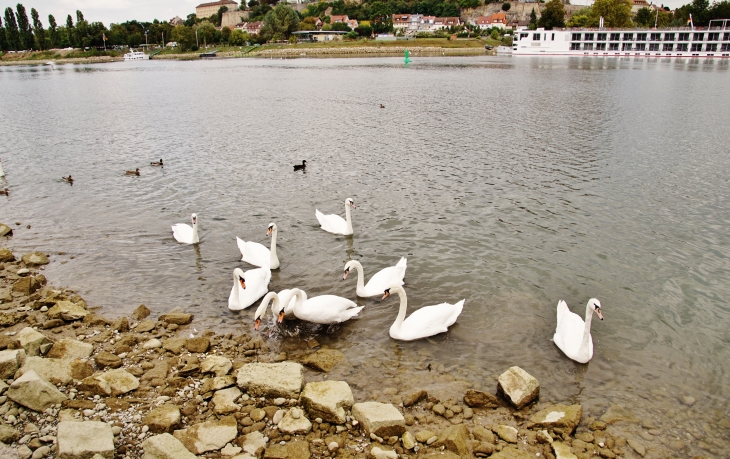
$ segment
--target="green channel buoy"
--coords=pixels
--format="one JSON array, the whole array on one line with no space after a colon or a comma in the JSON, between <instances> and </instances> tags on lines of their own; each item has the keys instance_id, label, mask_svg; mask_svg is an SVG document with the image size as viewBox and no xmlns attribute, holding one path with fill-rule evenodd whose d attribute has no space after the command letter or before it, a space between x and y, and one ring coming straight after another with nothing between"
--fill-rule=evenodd
<instances>
[{"instance_id":1,"label":"green channel buoy","mask_svg":"<svg viewBox=\"0 0 730 459\"><path fill-rule=\"evenodd\" d=\"M404 53L405 57L404 61L406 68L408 65L411 61L409 57L409 50L406 49Z\"/></svg>"}]
</instances>

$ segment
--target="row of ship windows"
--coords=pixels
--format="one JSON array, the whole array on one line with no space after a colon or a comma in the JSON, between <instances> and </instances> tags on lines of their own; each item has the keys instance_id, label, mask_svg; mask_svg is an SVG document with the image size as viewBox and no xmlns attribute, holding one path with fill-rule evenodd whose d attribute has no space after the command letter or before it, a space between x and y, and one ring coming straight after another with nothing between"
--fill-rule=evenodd
<instances>
[{"instance_id":1,"label":"row of ship windows","mask_svg":"<svg viewBox=\"0 0 730 459\"><path fill-rule=\"evenodd\" d=\"M716 52L718 49L718 44L706 44L702 50L703 46L701 43L693 44L689 48L689 44L677 44L676 49L674 44L664 43L662 47L661 51L694 52ZM608 49L606 43L577 43L573 42L571 45L571 50L619 51L619 43L608 43ZM643 43L636 44L628 43L622 43L620 51L660 51L660 44L649 44L647 49L647 44ZM722 44L720 50L723 52L730 51L730 44Z\"/></svg>"},{"instance_id":2,"label":"row of ship windows","mask_svg":"<svg viewBox=\"0 0 730 459\"><path fill-rule=\"evenodd\" d=\"M720 41L720 32L716 33L664 33L662 38L662 33L602 33L572 33L572 41L581 41L581 35L583 35L583 41L606 41L608 36L609 41L634 41L634 36L636 41L650 41L676 41L690 41L690 35L693 41L705 41L706 36L708 41ZM722 41L730 41L730 33L722 33ZM533 34L533 40L539 40L539 34Z\"/></svg>"}]
</instances>

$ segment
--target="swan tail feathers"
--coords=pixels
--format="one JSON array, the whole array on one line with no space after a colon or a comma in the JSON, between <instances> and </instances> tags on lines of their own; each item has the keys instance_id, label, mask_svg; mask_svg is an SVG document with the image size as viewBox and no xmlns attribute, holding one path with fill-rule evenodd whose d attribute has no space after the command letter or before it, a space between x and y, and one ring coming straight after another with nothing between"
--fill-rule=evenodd
<instances>
[{"instance_id":1,"label":"swan tail feathers","mask_svg":"<svg viewBox=\"0 0 730 459\"><path fill-rule=\"evenodd\" d=\"M246 251L245 248L245 241L244 241L238 237L236 237L236 239L237 245L242 256L242 260L246 259L245 258Z\"/></svg>"},{"instance_id":2,"label":"swan tail feathers","mask_svg":"<svg viewBox=\"0 0 730 459\"><path fill-rule=\"evenodd\" d=\"M347 310L347 316L345 320L349 319L358 315L358 313L365 307L361 306L360 307L352 308Z\"/></svg>"},{"instance_id":3,"label":"swan tail feathers","mask_svg":"<svg viewBox=\"0 0 730 459\"><path fill-rule=\"evenodd\" d=\"M407 261L406 257L402 257L396 265L396 267L405 268L407 267Z\"/></svg>"},{"instance_id":4,"label":"swan tail feathers","mask_svg":"<svg viewBox=\"0 0 730 459\"><path fill-rule=\"evenodd\" d=\"M557 306L557 322L559 323L562 317L566 314L570 313L570 311L565 301L564 300L560 300Z\"/></svg>"},{"instance_id":5,"label":"swan tail feathers","mask_svg":"<svg viewBox=\"0 0 730 459\"><path fill-rule=\"evenodd\" d=\"M456 322L462 311L466 299L462 299L462 300L458 302L454 305L454 309L453 312L449 318L447 322L446 327L447 329Z\"/></svg>"}]
</instances>

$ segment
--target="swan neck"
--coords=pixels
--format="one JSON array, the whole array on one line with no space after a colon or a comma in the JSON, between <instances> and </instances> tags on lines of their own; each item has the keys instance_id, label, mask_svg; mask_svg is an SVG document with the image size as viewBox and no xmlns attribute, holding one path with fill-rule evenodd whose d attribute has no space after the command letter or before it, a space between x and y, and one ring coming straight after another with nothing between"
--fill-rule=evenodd
<instances>
[{"instance_id":1,"label":"swan neck","mask_svg":"<svg viewBox=\"0 0 730 459\"><path fill-rule=\"evenodd\" d=\"M353 231L351 219L350 206L346 201L345 205L346 221L347 227L347 231L350 233L354 232Z\"/></svg>"},{"instance_id":2,"label":"swan neck","mask_svg":"<svg viewBox=\"0 0 730 459\"><path fill-rule=\"evenodd\" d=\"M300 289L293 289L292 293L292 297L296 299L292 306L291 300L286 304L284 306L284 310L285 314L292 313L293 310L300 308L307 299L306 294Z\"/></svg>"},{"instance_id":3,"label":"swan neck","mask_svg":"<svg viewBox=\"0 0 730 459\"><path fill-rule=\"evenodd\" d=\"M395 291L399 295L400 299L400 306L398 315L394 323L391 328L400 329L404 321L406 315L407 309L407 298L405 290L399 287L399 288L391 287L391 292Z\"/></svg>"},{"instance_id":4,"label":"swan neck","mask_svg":"<svg viewBox=\"0 0 730 459\"><path fill-rule=\"evenodd\" d=\"M272 232L271 246L270 251L271 256L270 257L270 261L272 265L274 260L277 258L276 253L276 242L278 230L277 228L274 228Z\"/></svg>"},{"instance_id":5,"label":"swan neck","mask_svg":"<svg viewBox=\"0 0 730 459\"><path fill-rule=\"evenodd\" d=\"M273 301L272 306L272 312L278 309L279 302L278 297L274 292L270 292L264 299L260 305L257 309L254 316L256 318L262 318L265 314L268 304Z\"/></svg>"},{"instance_id":6,"label":"swan neck","mask_svg":"<svg viewBox=\"0 0 730 459\"><path fill-rule=\"evenodd\" d=\"M197 226L197 221L192 225L193 231L193 243L198 243L199 241Z\"/></svg>"},{"instance_id":7,"label":"swan neck","mask_svg":"<svg viewBox=\"0 0 730 459\"><path fill-rule=\"evenodd\" d=\"M593 314L593 310L591 307L591 303L589 302L586 308L585 321L585 325L580 349L582 353L583 351L588 352L588 349L590 337L590 330L592 319Z\"/></svg>"},{"instance_id":8,"label":"swan neck","mask_svg":"<svg viewBox=\"0 0 730 459\"><path fill-rule=\"evenodd\" d=\"M353 265L355 266L357 273L357 284L356 291L359 292L364 289L364 275L362 266L360 262L356 261L354 261Z\"/></svg>"}]
</instances>

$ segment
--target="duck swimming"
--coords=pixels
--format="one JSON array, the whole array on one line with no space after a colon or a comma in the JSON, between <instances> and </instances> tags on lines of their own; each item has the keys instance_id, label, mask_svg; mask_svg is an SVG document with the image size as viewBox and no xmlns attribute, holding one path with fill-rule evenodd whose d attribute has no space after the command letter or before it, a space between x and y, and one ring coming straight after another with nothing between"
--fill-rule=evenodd
<instances>
[{"instance_id":1,"label":"duck swimming","mask_svg":"<svg viewBox=\"0 0 730 459\"><path fill-rule=\"evenodd\" d=\"M63 181L71 183L73 183L74 180L70 174L69 176L65 177L67 176L62 177Z\"/></svg>"},{"instance_id":2,"label":"duck swimming","mask_svg":"<svg viewBox=\"0 0 730 459\"><path fill-rule=\"evenodd\" d=\"M7 188L3 189L5 190L0 190L0 195L10 196L9 195L9 189Z\"/></svg>"},{"instance_id":3,"label":"duck swimming","mask_svg":"<svg viewBox=\"0 0 730 459\"><path fill-rule=\"evenodd\" d=\"M126 170L125 175L133 175L140 176L140 171L138 167L135 171L127 171Z\"/></svg>"},{"instance_id":4,"label":"duck swimming","mask_svg":"<svg viewBox=\"0 0 730 459\"><path fill-rule=\"evenodd\" d=\"M306 168L306 160L303 160L301 165L295 165L293 166L295 171L300 170L305 170Z\"/></svg>"},{"instance_id":5,"label":"duck swimming","mask_svg":"<svg viewBox=\"0 0 730 459\"><path fill-rule=\"evenodd\" d=\"M155 166L163 166L163 160L162 158L157 162L151 162L150 165Z\"/></svg>"}]
</instances>

